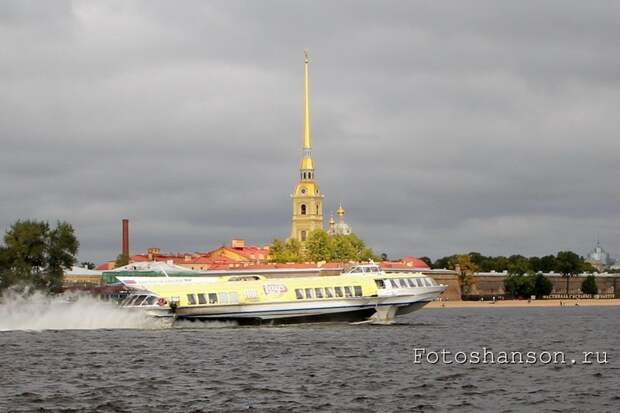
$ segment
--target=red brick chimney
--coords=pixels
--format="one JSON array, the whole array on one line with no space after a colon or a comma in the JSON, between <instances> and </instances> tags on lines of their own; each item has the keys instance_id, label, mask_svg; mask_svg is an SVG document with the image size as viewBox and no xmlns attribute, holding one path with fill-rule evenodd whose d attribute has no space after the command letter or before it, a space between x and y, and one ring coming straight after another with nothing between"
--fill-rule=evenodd
<instances>
[{"instance_id":1,"label":"red brick chimney","mask_svg":"<svg viewBox=\"0 0 620 413\"><path fill-rule=\"evenodd\" d=\"M127 219L123 219L122 222L122 253L123 255L128 257L129 255L129 220Z\"/></svg>"}]
</instances>

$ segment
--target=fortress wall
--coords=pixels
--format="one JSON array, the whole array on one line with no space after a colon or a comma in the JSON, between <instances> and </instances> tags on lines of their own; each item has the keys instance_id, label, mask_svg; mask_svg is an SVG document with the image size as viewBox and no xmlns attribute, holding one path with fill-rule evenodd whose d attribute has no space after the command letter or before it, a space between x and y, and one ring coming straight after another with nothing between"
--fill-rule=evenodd
<instances>
[{"instance_id":1,"label":"fortress wall","mask_svg":"<svg viewBox=\"0 0 620 413\"><path fill-rule=\"evenodd\" d=\"M470 293L472 295L484 295L488 296L495 295L502 295L506 293L504 287L504 281L507 275L501 273L497 275L488 276L474 276L474 281ZM605 276L596 276L596 281L600 294L607 294L620 293L620 274ZM553 288L551 294L566 294L566 278L560 276L552 275L547 278L552 282ZM569 278L569 294L580 294L582 283L586 277L586 274Z\"/></svg>"},{"instance_id":2,"label":"fortress wall","mask_svg":"<svg viewBox=\"0 0 620 413\"><path fill-rule=\"evenodd\" d=\"M470 294L475 295L501 295L505 294L504 283L505 275L499 275L495 276L474 276L474 281L471 287Z\"/></svg>"},{"instance_id":3,"label":"fortress wall","mask_svg":"<svg viewBox=\"0 0 620 413\"><path fill-rule=\"evenodd\" d=\"M436 273L436 272L428 274L436 281L441 284L447 285L448 288L441 296L442 299L452 301L461 301L461 290L459 280L457 275L451 271L449 273Z\"/></svg>"},{"instance_id":4,"label":"fortress wall","mask_svg":"<svg viewBox=\"0 0 620 413\"><path fill-rule=\"evenodd\" d=\"M620 291L614 289L614 283L619 290L620 288L620 274L612 276L600 276L596 277L597 286L600 294L611 294L620 292ZM553 284L552 294L566 294L566 278L557 276L549 277ZM577 276L575 277L570 277L569 282L569 294L581 294L581 285L586 277L587 276Z\"/></svg>"}]
</instances>

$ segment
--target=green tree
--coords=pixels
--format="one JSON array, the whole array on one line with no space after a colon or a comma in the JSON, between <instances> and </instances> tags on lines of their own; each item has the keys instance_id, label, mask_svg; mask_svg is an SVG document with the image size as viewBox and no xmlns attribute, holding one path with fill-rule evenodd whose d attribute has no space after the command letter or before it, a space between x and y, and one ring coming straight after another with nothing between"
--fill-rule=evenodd
<instances>
[{"instance_id":1,"label":"green tree","mask_svg":"<svg viewBox=\"0 0 620 413\"><path fill-rule=\"evenodd\" d=\"M506 292L508 292L511 296L516 297L518 293L521 283L521 276L517 275L510 275L504 279L504 287Z\"/></svg>"},{"instance_id":2,"label":"green tree","mask_svg":"<svg viewBox=\"0 0 620 413\"><path fill-rule=\"evenodd\" d=\"M479 252L471 252L467 255L469 255L471 262L475 264L479 268L481 268L482 265L485 258L486 257L482 256Z\"/></svg>"},{"instance_id":3,"label":"green tree","mask_svg":"<svg viewBox=\"0 0 620 413\"><path fill-rule=\"evenodd\" d=\"M75 235L73 227L69 224L65 222L58 222L56 227L48 232L47 243L47 255L46 288L53 292L57 292L61 290L62 286L64 270L69 268L76 263L76 255L79 248L79 243Z\"/></svg>"},{"instance_id":4,"label":"green tree","mask_svg":"<svg viewBox=\"0 0 620 413\"><path fill-rule=\"evenodd\" d=\"M354 251L354 256L350 259L358 261L378 260L378 257L376 257L371 249L366 246L363 240L359 238L356 234L352 233L347 236L352 246Z\"/></svg>"},{"instance_id":5,"label":"green tree","mask_svg":"<svg viewBox=\"0 0 620 413\"><path fill-rule=\"evenodd\" d=\"M285 242L275 238L270 247L270 261L278 263L301 262L304 260L301 243L295 239L290 239Z\"/></svg>"},{"instance_id":6,"label":"green tree","mask_svg":"<svg viewBox=\"0 0 620 413\"><path fill-rule=\"evenodd\" d=\"M557 253L555 260L555 270L562 274L562 276L566 278L566 294L569 294L569 287L570 277L576 276L581 271L583 259L573 252L571 251L561 251Z\"/></svg>"},{"instance_id":7,"label":"green tree","mask_svg":"<svg viewBox=\"0 0 620 413\"><path fill-rule=\"evenodd\" d=\"M454 268L454 262L456 258L456 254L451 256L447 256L437 259L433 264L432 268L437 269L445 269Z\"/></svg>"},{"instance_id":8,"label":"green tree","mask_svg":"<svg viewBox=\"0 0 620 413\"><path fill-rule=\"evenodd\" d=\"M556 266L556 257L552 255L547 255L542 257L541 256L539 263L539 267L534 269L534 271L539 272L545 272L547 273L555 270Z\"/></svg>"},{"instance_id":9,"label":"green tree","mask_svg":"<svg viewBox=\"0 0 620 413\"><path fill-rule=\"evenodd\" d=\"M533 276L533 289L532 294L536 296L536 298L542 298L543 296L547 296L551 293L553 286L552 282L546 277L542 273L538 273Z\"/></svg>"},{"instance_id":10,"label":"green tree","mask_svg":"<svg viewBox=\"0 0 620 413\"><path fill-rule=\"evenodd\" d=\"M533 277L525 275L519 274L510 275L504 279L504 284L505 290L509 292L513 297L528 297L533 295L535 281Z\"/></svg>"},{"instance_id":11,"label":"green tree","mask_svg":"<svg viewBox=\"0 0 620 413\"><path fill-rule=\"evenodd\" d=\"M540 257L536 257L534 256L529 258L528 259L528 265L532 272L536 273L540 272L541 261Z\"/></svg>"},{"instance_id":12,"label":"green tree","mask_svg":"<svg viewBox=\"0 0 620 413\"><path fill-rule=\"evenodd\" d=\"M44 222L32 221L28 220L24 221L20 220L13 224L9 230L5 233L4 239L9 259L9 265L14 279L27 283L32 283L39 288L41 284L38 276L45 265L46 255L46 238L49 231L49 225Z\"/></svg>"},{"instance_id":13,"label":"green tree","mask_svg":"<svg viewBox=\"0 0 620 413\"><path fill-rule=\"evenodd\" d=\"M29 284L37 288L44 289L55 293L61 289L64 270L70 268L75 262L79 245L72 226L65 222L58 222L56 228L50 229L48 222L27 220L21 221L14 223L4 236L5 245L2 249L0 268L2 280L0 286L4 288L16 283Z\"/></svg>"},{"instance_id":14,"label":"green tree","mask_svg":"<svg viewBox=\"0 0 620 413\"><path fill-rule=\"evenodd\" d=\"M5 247L0 245L0 292L14 283L14 275L11 271L10 264L9 250Z\"/></svg>"},{"instance_id":15,"label":"green tree","mask_svg":"<svg viewBox=\"0 0 620 413\"><path fill-rule=\"evenodd\" d=\"M362 240L354 234L329 236L325 230L316 230L308 234L308 238L303 244L295 239L289 239L285 244L282 240L275 239L270 247L270 260L273 262L302 262L306 260L315 261L358 261L379 260L380 258L375 256L372 249L368 248Z\"/></svg>"},{"instance_id":16,"label":"green tree","mask_svg":"<svg viewBox=\"0 0 620 413\"><path fill-rule=\"evenodd\" d=\"M285 262L301 262L305 261L305 258L302 244L298 239L290 238L286 243L286 250L285 258L288 260Z\"/></svg>"},{"instance_id":17,"label":"green tree","mask_svg":"<svg viewBox=\"0 0 620 413\"><path fill-rule=\"evenodd\" d=\"M462 292L467 295L471 291L471 287L473 284L473 274L479 271L479 267L474 263L472 261L470 255L458 255L451 265L453 269L458 272L459 280Z\"/></svg>"},{"instance_id":18,"label":"green tree","mask_svg":"<svg viewBox=\"0 0 620 413\"><path fill-rule=\"evenodd\" d=\"M282 261L286 251L286 246L285 242L279 239L274 239L270 246L269 253L269 257L271 262L277 262L281 263L286 261Z\"/></svg>"},{"instance_id":19,"label":"green tree","mask_svg":"<svg viewBox=\"0 0 620 413\"><path fill-rule=\"evenodd\" d=\"M330 238L326 231L318 229L310 232L304 246L305 248L305 254L308 259L315 262L324 261L329 261L332 256L332 247L330 242Z\"/></svg>"},{"instance_id":20,"label":"green tree","mask_svg":"<svg viewBox=\"0 0 620 413\"><path fill-rule=\"evenodd\" d=\"M84 268L91 269L89 270L93 270L97 267L96 266L93 262L86 261L84 261L80 263L80 266Z\"/></svg>"},{"instance_id":21,"label":"green tree","mask_svg":"<svg viewBox=\"0 0 620 413\"><path fill-rule=\"evenodd\" d=\"M588 275L584 280L582 283L581 288L582 293L585 294L595 295L599 293L598 288L596 281L596 279L594 275Z\"/></svg>"},{"instance_id":22,"label":"green tree","mask_svg":"<svg viewBox=\"0 0 620 413\"><path fill-rule=\"evenodd\" d=\"M115 261L115 268L122 267L129 264L129 259L130 259L129 255L121 253L121 254L118 255Z\"/></svg>"},{"instance_id":23,"label":"green tree","mask_svg":"<svg viewBox=\"0 0 620 413\"><path fill-rule=\"evenodd\" d=\"M349 237L345 235L333 235L330 240L331 254L331 259L335 261L345 262L354 259L356 252L354 247Z\"/></svg>"},{"instance_id":24,"label":"green tree","mask_svg":"<svg viewBox=\"0 0 620 413\"><path fill-rule=\"evenodd\" d=\"M509 270L510 262L508 258L503 256L496 256L498 257L493 257L493 263L495 271L500 272L507 271Z\"/></svg>"},{"instance_id":25,"label":"green tree","mask_svg":"<svg viewBox=\"0 0 620 413\"><path fill-rule=\"evenodd\" d=\"M582 266L581 271L584 272L593 273L597 273L600 271L590 263L583 260L582 262Z\"/></svg>"},{"instance_id":26,"label":"green tree","mask_svg":"<svg viewBox=\"0 0 620 413\"><path fill-rule=\"evenodd\" d=\"M519 255L513 255L508 258L508 268L507 270L509 274L516 275L523 275L530 271L529 260L523 256Z\"/></svg>"}]
</instances>

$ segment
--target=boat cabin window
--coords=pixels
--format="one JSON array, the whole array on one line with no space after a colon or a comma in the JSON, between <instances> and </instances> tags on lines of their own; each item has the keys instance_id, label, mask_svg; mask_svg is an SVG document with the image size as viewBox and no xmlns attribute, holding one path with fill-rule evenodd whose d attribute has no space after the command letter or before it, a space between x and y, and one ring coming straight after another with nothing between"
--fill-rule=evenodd
<instances>
[{"instance_id":1,"label":"boat cabin window","mask_svg":"<svg viewBox=\"0 0 620 413\"><path fill-rule=\"evenodd\" d=\"M437 286L438 284L433 278L429 278L429 280L432 286Z\"/></svg>"},{"instance_id":2,"label":"boat cabin window","mask_svg":"<svg viewBox=\"0 0 620 413\"><path fill-rule=\"evenodd\" d=\"M196 303L196 296L193 294L187 294L187 300L189 305L195 305Z\"/></svg>"},{"instance_id":3,"label":"boat cabin window","mask_svg":"<svg viewBox=\"0 0 620 413\"><path fill-rule=\"evenodd\" d=\"M146 305L153 305L155 303L156 297L154 296L148 296L146 299L142 304L143 306Z\"/></svg>"},{"instance_id":4,"label":"boat cabin window","mask_svg":"<svg viewBox=\"0 0 620 413\"><path fill-rule=\"evenodd\" d=\"M131 305L131 303L138 297L134 295L130 295L125 298L124 303L123 305L127 306Z\"/></svg>"},{"instance_id":5,"label":"boat cabin window","mask_svg":"<svg viewBox=\"0 0 620 413\"><path fill-rule=\"evenodd\" d=\"M355 267L349 272L354 273L360 273L364 271L359 267Z\"/></svg>"},{"instance_id":6,"label":"boat cabin window","mask_svg":"<svg viewBox=\"0 0 620 413\"><path fill-rule=\"evenodd\" d=\"M204 293L200 293L198 294L197 295L198 299L198 303L201 304L205 304L207 303L205 294Z\"/></svg>"},{"instance_id":7,"label":"boat cabin window","mask_svg":"<svg viewBox=\"0 0 620 413\"><path fill-rule=\"evenodd\" d=\"M362 287L360 286L354 286L354 293L356 297L362 297Z\"/></svg>"},{"instance_id":8,"label":"boat cabin window","mask_svg":"<svg viewBox=\"0 0 620 413\"><path fill-rule=\"evenodd\" d=\"M428 278L424 278L424 282L427 287L431 287L432 285L432 284Z\"/></svg>"},{"instance_id":9,"label":"boat cabin window","mask_svg":"<svg viewBox=\"0 0 620 413\"><path fill-rule=\"evenodd\" d=\"M257 275L249 275L245 276L237 276L229 277L228 280L229 282L246 281L256 281L261 280L261 276Z\"/></svg>"},{"instance_id":10,"label":"boat cabin window","mask_svg":"<svg viewBox=\"0 0 620 413\"><path fill-rule=\"evenodd\" d=\"M208 294L209 304L217 304L218 302L217 294L215 293L210 293Z\"/></svg>"},{"instance_id":11,"label":"boat cabin window","mask_svg":"<svg viewBox=\"0 0 620 413\"><path fill-rule=\"evenodd\" d=\"M313 289L311 288L306 288L305 291L305 295L307 299L309 299L313 298Z\"/></svg>"},{"instance_id":12,"label":"boat cabin window","mask_svg":"<svg viewBox=\"0 0 620 413\"><path fill-rule=\"evenodd\" d=\"M142 305L142 303L146 300L148 296L144 295L141 295L136 301L134 304L135 305Z\"/></svg>"},{"instance_id":13,"label":"boat cabin window","mask_svg":"<svg viewBox=\"0 0 620 413\"><path fill-rule=\"evenodd\" d=\"M297 299L303 299L304 297L302 289L295 289L295 294Z\"/></svg>"},{"instance_id":14,"label":"boat cabin window","mask_svg":"<svg viewBox=\"0 0 620 413\"><path fill-rule=\"evenodd\" d=\"M393 288L399 288L399 287L395 279L391 279L389 280L392 287Z\"/></svg>"},{"instance_id":15,"label":"boat cabin window","mask_svg":"<svg viewBox=\"0 0 620 413\"><path fill-rule=\"evenodd\" d=\"M326 298L333 298L334 296L334 292L332 287L326 287L325 290L325 294Z\"/></svg>"},{"instance_id":16,"label":"boat cabin window","mask_svg":"<svg viewBox=\"0 0 620 413\"><path fill-rule=\"evenodd\" d=\"M256 290L254 289L246 289L245 291L245 295L246 299L256 299L258 298L258 294Z\"/></svg>"},{"instance_id":17,"label":"boat cabin window","mask_svg":"<svg viewBox=\"0 0 620 413\"><path fill-rule=\"evenodd\" d=\"M384 280L380 279L376 279L375 282L377 286L378 289L385 289L385 284Z\"/></svg>"},{"instance_id":18,"label":"boat cabin window","mask_svg":"<svg viewBox=\"0 0 620 413\"><path fill-rule=\"evenodd\" d=\"M324 294L323 293L323 288L315 288L315 294L316 298L323 298Z\"/></svg>"},{"instance_id":19,"label":"boat cabin window","mask_svg":"<svg viewBox=\"0 0 620 413\"><path fill-rule=\"evenodd\" d=\"M137 306L141 305L142 301L146 298L146 295L139 295L132 304L133 305Z\"/></svg>"},{"instance_id":20,"label":"boat cabin window","mask_svg":"<svg viewBox=\"0 0 620 413\"><path fill-rule=\"evenodd\" d=\"M222 304L237 304L238 302L238 293L236 292L223 292L219 293L219 303Z\"/></svg>"},{"instance_id":21,"label":"boat cabin window","mask_svg":"<svg viewBox=\"0 0 620 413\"><path fill-rule=\"evenodd\" d=\"M402 288L408 288L408 284L406 279L400 279L399 281Z\"/></svg>"},{"instance_id":22,"label":"boat cabin window","mask_svg":"<svg viewBox=\"0 0 620 413\"><path fill-rule=\"evenodd\" d=\"M335 296L338 297L343 297L343 294L342 287L335 287Z\"/></svg>"},{"instance_id":23,"label":"boat cabin window","mask_svg":"<svg viewBox=\"0 0 620 413\"><path fill-rule=\"evenodd\" d=\"M352 297L352 292L351 287L347 286L344 287L345 297Z\"/></svg>"},{"instance_id":24,"label":"boat cabin window","mask_svg":"<svg viewBox=\"0 0 620 413\"><path fill-rule=\"evenodd\" d=\"M419 278L415 279L415 280L418 287L423 287L423 284L421 279Z\"/></svg>"}]
</instances>

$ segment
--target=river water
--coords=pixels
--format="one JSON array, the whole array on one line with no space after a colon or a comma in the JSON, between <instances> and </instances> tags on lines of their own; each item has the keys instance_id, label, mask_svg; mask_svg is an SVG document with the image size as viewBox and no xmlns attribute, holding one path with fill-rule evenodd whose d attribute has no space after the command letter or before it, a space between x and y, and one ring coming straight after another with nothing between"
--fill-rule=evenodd
<instances>
[{"instance_id":1,"label":"river water","mask_svg":"<svg viewBox=\"0 0 620 413\"><path fill-rule=\"evenodd\" d=\"M603 411L616 412L620 410L620 307L565 307L561 308L426 309L403 317L400 325L382 326L338 324L314 324L274 327L236 327L224 324L187 324L174 328L160 328L139 324L134 328L110 328L110 319L102 329L90 321L85 325L73 325L66 319L68 329L63 329L28 331L8 322L15 314L0 314L0 348L0 411L108 412L291 411L375 412L406 411ZM496 356L502 352L565 352L565 364L510 364L486 363L445 364L423 357L416 364L416 350L466 352L468 356L485 348ZM583 351L606 353L607 363L582 364Z\"/></svg>"}]
</instances>

